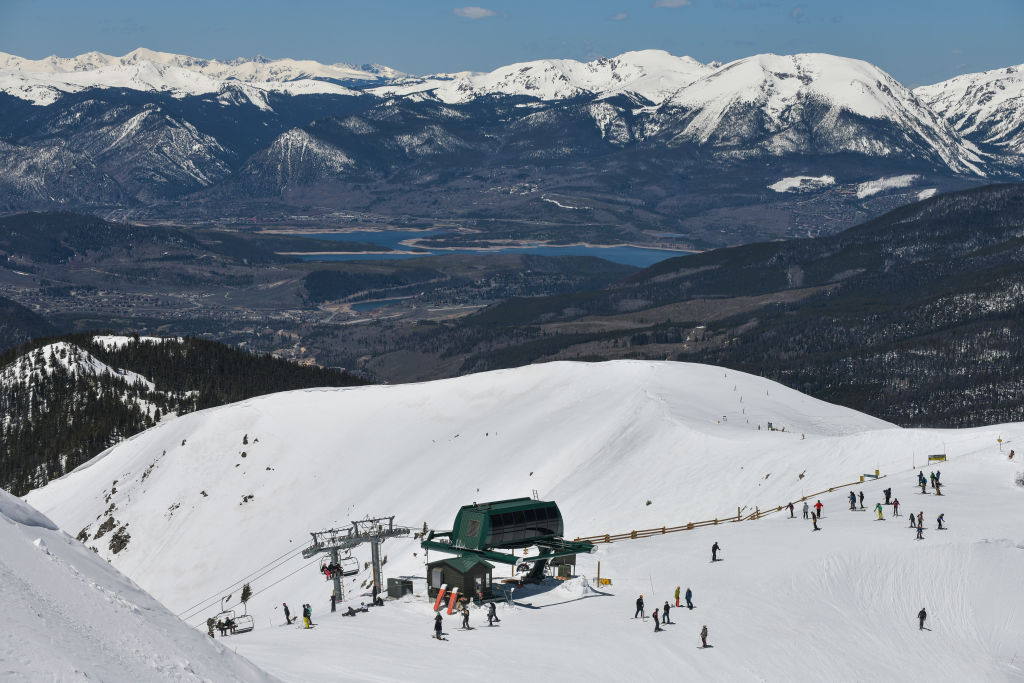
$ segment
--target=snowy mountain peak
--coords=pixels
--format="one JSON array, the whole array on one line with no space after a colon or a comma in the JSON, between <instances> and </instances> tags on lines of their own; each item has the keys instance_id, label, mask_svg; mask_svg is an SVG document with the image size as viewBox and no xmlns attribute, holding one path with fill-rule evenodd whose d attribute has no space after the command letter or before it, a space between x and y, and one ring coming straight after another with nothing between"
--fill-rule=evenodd
<instances>
[{"instance_id":1,"label":"snowy mountain peak","mask_svg":"<svg viewBox=\"0 0 1024 683\"><path fill-rule=\"evenodd\" d=\"M913 93L947 120L957 132L979 143L1000 147L1013 154L1024 154L1024 64L977 73L965 74L937 84L916 88Z\"/></svg>"}]
</instances>

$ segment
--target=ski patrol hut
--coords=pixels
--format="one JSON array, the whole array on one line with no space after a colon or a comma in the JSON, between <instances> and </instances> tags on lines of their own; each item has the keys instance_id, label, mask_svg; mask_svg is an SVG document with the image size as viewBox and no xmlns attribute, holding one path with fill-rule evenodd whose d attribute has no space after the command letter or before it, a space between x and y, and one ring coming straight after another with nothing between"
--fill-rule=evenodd
<instances>
[{"instance_id":1,"label":"ski patrol hut","mask_svg":"<svg viewBox=\"0 0 1024 683\"><path fill-rule=\"evenodd\" d=\"M441 585L447 585L449 591L457 587L459 594L476 600L493 598L492 575L494 565L478 557L468 556L444 558L427 564L427 585L429 598L436 598Z\"/></svg>"}]
</instances>

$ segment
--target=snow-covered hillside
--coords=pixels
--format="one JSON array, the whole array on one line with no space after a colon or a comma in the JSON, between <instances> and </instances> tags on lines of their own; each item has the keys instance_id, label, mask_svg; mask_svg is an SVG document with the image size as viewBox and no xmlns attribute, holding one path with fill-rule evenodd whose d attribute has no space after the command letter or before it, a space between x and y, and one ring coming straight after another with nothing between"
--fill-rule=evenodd
<instances>
[{"instance_id":1,"label":"snow-covered hillside","mask_svg":"<svg viewBox=\"0 0 1024 683\"><path fill-rule=\"evenodd\" d=\"M140 385L151 392L155 387L151 381L135 372L113 368L98 360L91 354L78 346L63 341L46 345L18 358L0 370L0 386L8 387L16 383L28 386L39 380L43 373L51 373L59 368L73 376L85 375L90 376L109 375L120 379L129 385ZM119 343L115 340L127 340L128 338L109 335L96 338L99 343Z\"/></svg>"},{"instance_id":2,"label":"snow-covered hillside","mask_svg":"<svg viewBox=\"0 0 1024 683\"><path fill-rule=\"evenodd\" d=\"M50 57L39 60L31 60L0 52L0 90L40 105L49 104L59 98L61 92L76 92L86 88L124 88L144 91L167 92L179 96L226 92L233 88L261 107L265 106L263 93L355 95L359 93L344 86L345 82L371 82L399 77L401 73L386 67L373 66L361 68L345 64L326 65L307 60L238 59L227 62L208 60L139 48L121 57L92 52L69 58Z\"/></svg>"},{"instance_id":3,"label":"snow-covered hillside","mask_svg":"<svg viewBox=\"0 0 1024 683\"><path fill-rule=\"evenodd\" d=\"M143 590L27 504L0 489L0 609L4 616L3 637L0 641L0 678L6 681L265 681L276 680L201 632L189 628Z\"/></svg>"},{"instance_id":4,"label":"snow-covered hillside","mask_svg":"<svg viewBox=\"0 0 1024 683\"><path fill-rule=\"evenodd\" d=\"M644 50L625 53L613 58L601 58L586 63L568 59L549 59L508 65L486 73L464 72L398 80L395 84L382 86L372 91L380 95L411 95L427 92L447 103L461 103L486 95L523 95L545 100L557 100L586 95L610 97L620 94L637 95L658 104L672 93L714 69L718 65L706 65L690 57L677 57L661 50Z\"/></svg>"},{"instance_id":5,"label":"snow-covered hillside","mask_svg":"<svg viewBox=\"0 0 1024 683\"><path fill-rule=\"evenodd\" d=\"M28 500L90 545L101 523L126 525L132 540L116 557L98 542L99 552L192 624L200 624L249 580L257 630L230 641L239 651L286 680L433 680L439 675L438 648L447 648L445 674L464 681L513 668L517 676L569 674L600 680L661 677L670 671L705 680L847 680L855 673L943 680L1020 680L1024 671L1014 649L1023 625L1024 595L999 579L1024 571L1020 489L1013 485L1013 469L997 451L997 435L1007 448L1024 436L1022 425L964 431L905 430L743 373L692 364L620 361L600 364L553 363L429 383L276 394L185 416L121 443L71 474L31 493ZM764 510L853 480L877 468L890 477L861 486L870 507L890 485L908 512L924 508L930 528L942 510L952 528L917 543L902 521L873 522L871 515L845 512L847 489L824 495L823 532L811 533L807 522L782 515L607 546L580 560L579 572L593 578L598 560L613 585L594 593L579 581L551 590L517 592L495 631L460 632L448 618L449 644L430 641L431 607L421 594L351 620L325 613L331 586L300 552L312 532L366 516L395 515L397 524L448 529L460 504L537 494L559 502L569 536L624 532ZM649 622L629 620L637 593L644 593L649 610L669 597L676 584L694 588L697 612L673 614L678 624L655 636ZM385 576L414 576L422 595L423 553L412 538L385 542ZM951 461L942 466L947 498L914 495L912 465L945 450ZM313 632L283 628L280 602L314 604ZM366 571L345 584L349 602L365 601ZM708 625L714 650L692 650L702 624ZM929 632L919 633L913 618L922 605L932 614ZM727 561L709 565L708 548L717 539Z\"/></svg>"},{"instance_id":6,"label":"snow-covered hillside","mask_svg":"<svg viewBox=\"0 0 1024 683\"><path fill-rule=\"evenodd\" d=\"M946 118L958 133L980 144L988 144L1004 148L1011 154L1024 155L1024 64L978 73L966 74L932 85L915 88L914 94L939 114Z\"/></svg>"}]
</instances>

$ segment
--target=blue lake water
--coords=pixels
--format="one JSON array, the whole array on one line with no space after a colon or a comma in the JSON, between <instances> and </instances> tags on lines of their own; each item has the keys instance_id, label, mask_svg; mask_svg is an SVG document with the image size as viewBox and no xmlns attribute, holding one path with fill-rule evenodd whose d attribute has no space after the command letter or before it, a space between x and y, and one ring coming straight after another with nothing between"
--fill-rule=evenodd
<instances>
[{"instance_id":1,"label":"blue lake water","mask_svg":"<svg viewBox=\"0 0 1024 683\"><path fill-rule=\"evenodd\" d=\"M299 256L304 260L336 261L355 260L400 260L432 255L459 254L526 253L548 256L592 256L631 266L646 267L669 258L685 255L690 252L627 246L596 247L592 246L575 246L525 245L512 247L491 249L485 252L469 249L426 250L417 254L391 254L387 253L365 254L322 254ZM404 251L409 249L399 242L406 240L444 234L444 230L422 231L361 231L336 234L297 234L293 236L332 241L365 242Z\"/></svg>"}]
</instances>

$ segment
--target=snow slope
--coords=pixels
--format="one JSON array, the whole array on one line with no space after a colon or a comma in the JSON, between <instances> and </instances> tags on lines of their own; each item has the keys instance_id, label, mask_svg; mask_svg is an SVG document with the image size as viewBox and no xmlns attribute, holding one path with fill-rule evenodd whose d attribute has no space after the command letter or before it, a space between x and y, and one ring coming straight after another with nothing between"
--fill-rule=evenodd
<instances>
[{"instance_id":1,"label":"snow slope","mask_svg":"<svg viewBox=\"0 0 1024 683\"><path fill-rule=\"evenodd\" d=\"M27 504L0 489L0 611L4 616L3 636L0 640L0 678L6 681L270 681L276 679L196 630L190 629L154 599Z\"/></svg>"},{"instance_id":2,"label":"snow slope","mask_svg":"<svg viewBox=\"0 0 1024 683\"><path fill-rule=\"evenodd\" d=\"M659 104L675 91L714 70L715 66L704 64L690 57L677 57L661 50L643 50L625 53L613 58L601 58L585 63L569 59L549 59L507 65L486 73L463 72L405 79L372 90L375 94L406 96L428 92L446 103L461 103L486 95L523 95L545 100L554 100L597 94L605 98L621 94L636 95Z\"/></svg>"},{"instance_id":3,"label":"snow slope","mask_svg":"<svg viewBox=\"0 0 1024 683\"><path fill-rule=\"evenodd\" d=\"M932 85L915 88L914 94L948 121L958 133L977 142L1003 147L1011 154L1024 155L1024 64L978 73L966 74Z\"/></svg>"},{"instance_id":4,"label":"snow slope","mask_svg":"<svg viewBox=\"0 0 1024 683\"><path fill-rule=\"evenodd\" d=\"M49 57L41 60L30 60L0 52L0 90L38 105L47 105L59 98L61 92L76 92L89 87L126 89L170 93L177 97L234 91L241 92L257 107L266 108L265 93L359 95L358 91L345 87L342 82L371 81L400 76L399 72L383 67L359 68L344 64L325 65L306 60L241 59L224 62L159 52L139 48L121 57L92 52L70 58Z\"/></svg>"},{"instance_id":5,"label":"snow slope","mask_svg":"<svg viewBox=\"0 0 1024 683\"><path fill-rule=\"evenodd\" d=\"M1024 435L1022 425L960 431L905 430L743 373L692 364L622 361L598 364L553 363L422 384L300 391L273 395L188 415L129 439L27 498L66 529L92 536L106 515L129 527L131 542L110 560L192 624L199 624L247 580L252 586L257 629L230 644L284 680L434 680L441 674L463 681L514 669L517 676L565 674L597 680L652 679L669 671L700 680L848 680L857 675L948 680L1024 680L1018 651L1024 595L999 580L1024 571L1021 490L1012 484L1013 468L995 452L997 434L1010 446ZM461 504L537 493L560 504L568 536L625 532L751 512L854 480L877 467L891 477L862 486L869 506L891 485L906 508L924 508L931 527L939 504L913 494L911 464L945 448L952 460L942 467L947 497L940 500L952 529L916 543L900 521L872 522L870 513L844 512L846 488L826 495L822 533L781 515L606 546L579 561L581 574L613 577L613 585L592 593L582 583L517 592L497 631L459 632L448 618L449 644L430 641L431 607L421 595L351 619L325 613L331 587L299 552L311 532L365 516L396 515L396 523L446 529ZM694 588L698 612L675 615L680 624L655 637L650 622L629 621L637 593L663 601L677 584ZM422 594L423 552L411 538L385 542L385 576L413 576ZM280 603L312 603L318 627L310 632L282 627ZM364 601L365 571L345 584L350 602ZM929 608L933 631L918 633L913 616L922 605ZM708 624L715 650L693 650L701 624ZM710 565L708 547L717 539L727 561ZM444 665L436 648L452 648ZM366 562L368 548L354 553Z\"/></svg>"}]
</instances>

